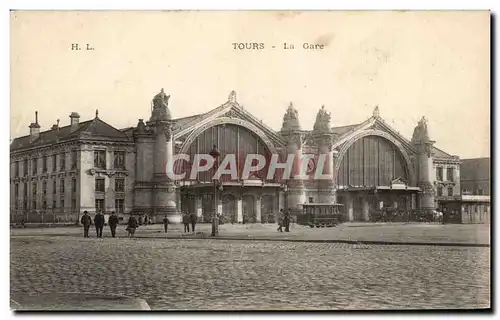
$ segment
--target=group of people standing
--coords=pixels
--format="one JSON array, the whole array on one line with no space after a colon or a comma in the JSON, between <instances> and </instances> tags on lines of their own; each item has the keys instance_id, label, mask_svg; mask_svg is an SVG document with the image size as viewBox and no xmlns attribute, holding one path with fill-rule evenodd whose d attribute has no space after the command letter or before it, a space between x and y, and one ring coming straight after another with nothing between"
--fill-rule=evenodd
<instances>
[{"instance_id":1,"label":"group of people standing","mask_svg":"<svg viewBox=\"0 0 500 320\"><path fill-rule=\"evenodd\" d=\"M283 229L281 228L285 227L285 232L290 232L290 212L289 210L285 211L282 209L280 209L280 213L278 217L278 226L277 231L282 232L283 232Z\"/></svg>"},{"instance_id":2,"label":"group of people standing","mask_svg":"<svg viewBox=\"0 0 500 320\"><path fill-rule=\"evenodd\" d=\"M190 232L190 224L191 226L191 230L194 234L195 230L195 228L197 221L197 217L195 213L187 214L189 213L183 213L182 220L182 221L184 225L184 232Z\"/></svg>"},{"instance_id":3,"label":"group of people standing","mask_svg":"<svg viewBox=\"0 0 500 320\"><path fill-rule=\"evenodd\" d=\"M84 228L84 238L89 238L89 230L92 223L96 229L96 235L98 238L102 238L102 233L105 223L105 218L102 212L97 212L92 221L92 219L87 211L85 211L80 221ZM108 224L110 228L111 234L113 238L116 236L116 228L119 223L119 219L115 212L112 212L108 220ZM135 231L139 224L134 216L131 216L128 221L126 229L128 233L128 237L134 237Z\"/></svg>"}]
</instances>

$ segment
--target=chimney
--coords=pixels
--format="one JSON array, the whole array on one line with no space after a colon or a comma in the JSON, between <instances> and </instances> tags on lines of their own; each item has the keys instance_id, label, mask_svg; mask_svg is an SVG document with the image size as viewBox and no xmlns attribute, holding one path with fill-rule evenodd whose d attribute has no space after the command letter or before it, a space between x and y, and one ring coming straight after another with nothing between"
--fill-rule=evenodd
<instances>
[{"instance_id":1,"label":"chimney","mask_svg":"<svg viewBox=\"0 0 500 320\"><path fill-rule=\"evenodd\" d=\"M34 141L39 137L40 131L40 126L38 123L38 113L36 110L35 115L35 122L30 124L29 129L30 127L30 143Z\"/></svg>"},{"instance_id":2,"label":"chimney","mask_svg":"<svg viewBox=\"0 0 500 320\"><path fill-rule=\"evenodd\" d=\"M79 119L80 117L78 113L74 112L72 112L69 117L70 117L70 120L71 130L69 131L73 132L78 129L79 125Z\"/></svg>"},{"instance_id":3,"label":"chimney","mask_svg":"<svg viewBox=\"0 0 500 320\"><path fill-rule=\"evenodd\" d=\"M57 124L54 124L51 128L51 130L59 130L59 124L60 120L58 118L57 120Z\"/></svg>"}]
</instances>

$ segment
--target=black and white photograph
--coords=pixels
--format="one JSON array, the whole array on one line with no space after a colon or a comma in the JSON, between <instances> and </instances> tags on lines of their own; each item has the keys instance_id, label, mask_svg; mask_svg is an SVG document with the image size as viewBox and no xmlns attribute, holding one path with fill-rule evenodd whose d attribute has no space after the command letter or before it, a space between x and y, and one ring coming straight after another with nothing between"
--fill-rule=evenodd
<instances>
[{"instance_id":1,"label":"black and white photograph","mask_svg":"<svg viewBox=\"0 0 500 320\"><path fill-rule=\"evenodd\" d=\"M491 50L492 14L489 10L467 11L261 11L64 11L10 10L10 130L9 195L10 237L9 252L10 310L16 314L29 311L382 311L462 310L491 311L491 146Z\"/></svg>"}]
</instances>

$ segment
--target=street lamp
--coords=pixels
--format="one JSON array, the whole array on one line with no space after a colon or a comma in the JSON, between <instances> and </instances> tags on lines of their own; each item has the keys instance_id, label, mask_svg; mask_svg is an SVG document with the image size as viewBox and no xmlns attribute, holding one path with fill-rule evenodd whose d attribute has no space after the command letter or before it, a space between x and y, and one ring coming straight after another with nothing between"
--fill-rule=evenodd
<instances>
[{"instance_id":1,"label":"street lamp","mask_svg":"<svg viewBox=\"0 0 500 320\"><path fill-rule=\"evenodd\" d=\"M218 225L217 206L218 206L217 199L217 180L215 179L215 175L217 168L217 161L220 155L220 151L217 148L215 144L214 144L212 149L209 154L214 158L214 175L213 179L214 183L214 212L212 222L212 236L218 236Z\"/></svg>"}]
</instances>

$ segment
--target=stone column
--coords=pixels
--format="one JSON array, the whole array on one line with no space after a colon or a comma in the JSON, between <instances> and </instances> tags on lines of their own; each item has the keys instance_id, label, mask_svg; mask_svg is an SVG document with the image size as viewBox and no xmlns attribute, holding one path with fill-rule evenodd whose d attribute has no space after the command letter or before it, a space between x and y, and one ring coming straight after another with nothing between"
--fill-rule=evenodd
<instances>
[{"instance_id":1,"label":"stone column","mask_svg":"<svg viewBox=\"0 0 500 320\"><path fill-rule=\"evenodd\" d=\"M157 215L170 214L177 214L177 201L175 184L167 177L167 171L171 170L167 164L172 160L173 151L172 148L172 137L171 126L169 122L159 121L154 123L155 131L155 146L153 163L154 165L154 176L153 181L155 184L155 210Z\"/></svg>"},{"instance_id":2,"label":"stone column","mask_svg":"<svg viewBox=\"0 0 500 320\"><path fill-rule=\"evenodd\" d=\"M195 212L199 220L200 219L201 219L203 215L202 206L202 200L201 196L196 196L195 201Z\"/></svg>"},{"instance_id":3,"label":"stone column","mask_svg":"<svg viewBox=\"0 0 500 320\"><path fill-rule=\"evenodd\" d=\"M254 197L255 201L255 205L256 222L259 223L261 222L261 196L259 195L257 195Z\"/></svg>"},{"instance_id":4,"label":"stone column","mask_svg":"<svg viewBox=\"0 0 500 320\"><path fill-rule=\"evenodd\" d=\"M362 198L363 204L363 217L366 222L370 221L369 212L369 204L367 196Z\"/></svg>"},{"instance_id":5,"label":"stone column","mask_svg":"<svg viewBox=\"0 0 500 320\"><path fill-rule=\"evenodd\" d=\"M306 202L305 190L304 186L303 181L299 179L295 179L295 177L300 175L301 168L302 148L301 150L302 138L299 133L294 133L289 136L289 142L287 148L287 160L289 155L294 155L294 159L291 173L290 178L287 183L288 187L287 196L287 204L288 208L292 211L302 211L302 204Z\"/></svg>"},{"instance_id":6,"label":"stone column","mask_svg":"<svg viewBox=\"0 0 500 320\"><path fill-rule=\"evenodd\" d=\"M322 165L322 172L315 172L314 179L318 179L319 197L318 202L323 203L336 203L336 194L333 174L334 170L334 154L332 148L333 144L332 135L328 133L324 133L322 134L318 134L315 139L318 147L318 162L316 166L316 170L320 170ZM324 176L330 176L330 179L324 179ZM318 163L322 160L323 164Z\"/></svg>"},{"instance_id":7,"label":"stone column","mask_svg":"<svg viewBox=\"0 0 500 320\"><path fill-rule=\"evenodd\" d=\"M349 196L347 196L346 199L346 209L348 221L354 221L353 203L353 198Z\"/></svg>"},{"instance_id":8,"label":"stone column","mask_svg":"<svg viewBox=\"0 0 500 320\"><path fill-rule=\"evenodd\" d=\"M239 197L236 202L237 221L239 223L243 223L243 216L242 199L243 198Z\"/></svg>"}]
</instances>

